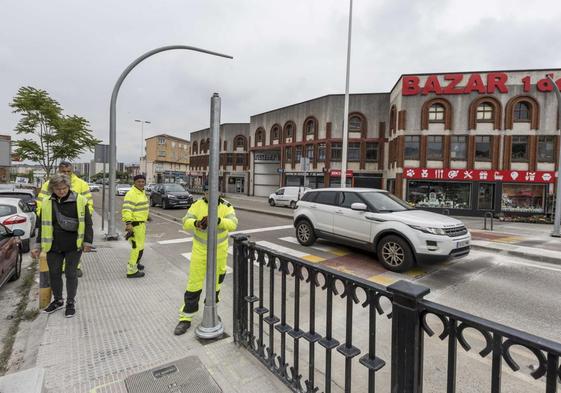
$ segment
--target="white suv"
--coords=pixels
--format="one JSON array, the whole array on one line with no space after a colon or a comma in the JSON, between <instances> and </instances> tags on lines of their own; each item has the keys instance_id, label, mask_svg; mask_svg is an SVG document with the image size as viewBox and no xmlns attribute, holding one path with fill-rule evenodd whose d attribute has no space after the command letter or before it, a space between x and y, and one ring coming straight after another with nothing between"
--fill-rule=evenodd
<instances>
[{"instance_id":1,"label":"white suv","mask_svg":"<svg viewBox=\"0 0 561 393\"><path fill-rule=\"evenodd\" d=\"M406 271L416 263L443 260L453 257L460 257L469 254L471 235L461 221L444 215L410 208L404 201L383 190L352 188L329 188L307 191L298 203L294 216L294 224L298 241L303 245L308 246L312 245L318 237L370 250L376 252L379 260L388 270L399 272Z\"/></svg>"}]
</instances>

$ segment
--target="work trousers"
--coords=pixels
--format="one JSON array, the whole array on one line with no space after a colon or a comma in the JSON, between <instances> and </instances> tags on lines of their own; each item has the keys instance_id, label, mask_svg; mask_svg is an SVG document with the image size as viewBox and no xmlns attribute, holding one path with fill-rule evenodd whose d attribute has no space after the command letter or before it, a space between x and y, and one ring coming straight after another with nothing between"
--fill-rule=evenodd
<instances>
[{"instance_id":1,"label":"work trousers","mask_svg":"<svg viewBox=\"0 0 561 393\"><path fill-rule=\"evenodd\" d=\"M191 321L194 315L198 312L200 297L206 276L207 258L207 245L194 240L193 245L193 250L190 265L187 287L184 296L184 304L180 307L179 321ZM225 278L227 262L228 241L227 239L217 246L217 271L216 294L216 302L219 303L219 294L221 286Z\"/></svg>"},{"instance_id":2,"label":"work trousers","mask_svg":"<svg viewBox=\"0 0 561 393\"><path fill-rule=\"evenodd\" d=\"M131 250L128 262L127 274L135 274L138 270L138 266L137 266L141 259L143 254L145 242L146 232L146 223L139 223L134 225L133 226L133 236L128 239L128 240L131 245Z\"/></svg>"},{"instance_id":3,"label":"work trousers","mask_svg":"<svg viewBox=\"0 0 561 393\"><path fill-rule=\"evenodd\" d=\"M78 285L77 269L82 253L81 249L75 251L61 252L51 251L47 253L47 261L49 269L49 278L54 300L63 300L63 283L62 279L63 269L63 264L65 263L64 273L66 278L67 303L74 303Z\"/></svg>"}]
</instances>

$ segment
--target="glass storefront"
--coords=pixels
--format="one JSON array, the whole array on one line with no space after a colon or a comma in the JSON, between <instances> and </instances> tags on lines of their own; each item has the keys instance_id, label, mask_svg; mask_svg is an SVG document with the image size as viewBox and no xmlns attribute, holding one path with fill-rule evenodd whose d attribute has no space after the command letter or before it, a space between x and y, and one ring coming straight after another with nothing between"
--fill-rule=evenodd
<instances>
[{"instance_id":1,"label":"glass storefront","mask_svg":"<svg viewBox=\"0 0 561 393\"><path fill-rule=\"evenodd\" d=\"M515 184L511 183L504 183L502 189L501 210L505 212L530 213L544 213L545 197L545 185L541 184L523 184L519 183Z\"/></svg>"},{"instance_id":2,"label":"glass storefront","mask_svg":"<svg viewBox=\"0 0 561 393\"><path fill-rule=\"evenodd\" d=\"M453 182L417 181L408 181L407 202L416 207L423 208L437 208L460 209L471 209L471 183Z\"/></svg>"}]
</instances>

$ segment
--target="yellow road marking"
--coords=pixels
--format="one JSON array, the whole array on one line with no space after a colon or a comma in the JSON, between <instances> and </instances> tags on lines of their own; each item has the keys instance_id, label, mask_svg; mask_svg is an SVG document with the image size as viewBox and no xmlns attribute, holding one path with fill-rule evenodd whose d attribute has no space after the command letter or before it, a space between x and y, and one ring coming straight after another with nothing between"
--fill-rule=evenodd
<instances>
[{"instance_id":1,"label":"yellow road marking","mask_svg":"<svg viewBox=\"0 0 561 393\"><path fill-rule=\"evenodd\" d=\"M301 258L309 262L316 263L321 262L326 260L327 259L314 255L306 255Z\"/></svg>"},{"instance_id":2,"label":"yellow road marking","mask_svg":"<svg viewBox=\"0 0 561 393\"><path fill-rule=\"evenodd\" d=\"M494 241L504 243L515 243L519 241L523 240L523 238L516 236L506 236L508 237L503 237L495 239L494 240Z\"/></svg>"},{"instance_id":3,"label":"yellow road marking","mask_svg":"<svg viewBox=\"0 0 561 393\"><path fill-rule=\"evenodd\" d=\"M374 275L368 278L368 280L385 286L390 285L398 281L399 279L392 276L386 276L383 274L377 274L379 275Z\"/></svg>"},{"instance_id":4,"label":"yellow road marking","mask_svg":"<svg viewBox=\"0 0 561 393\"><path fill-rule=\"evenodd\" d=\"M420 278L426 275L428 272L418 268L415 268L405 272L403 273L409 277L416 279Z\"/></svg>"}]
</instances>

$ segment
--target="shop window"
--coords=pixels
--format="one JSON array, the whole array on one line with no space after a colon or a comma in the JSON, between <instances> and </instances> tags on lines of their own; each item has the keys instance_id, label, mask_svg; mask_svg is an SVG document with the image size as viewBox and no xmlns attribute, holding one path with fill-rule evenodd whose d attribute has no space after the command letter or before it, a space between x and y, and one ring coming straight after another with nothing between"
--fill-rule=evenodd
<instances>
[{"instance_id":1,"label":"shop window","mask_svg":"<svg viewBox=\"0 0 561 393\"><path fill-rule=\"evenodd\" d=\"M349 124L348 131L351 132L362 132L362 129L363 121L361 117L356 115L354 115L349 118Z\"/></svg>"},{"instance_id":2,"label":"shop window","mask_svg":"<svg viewBox=\"0 0 561 393\"><path fill-rule=\"evenodd\" d=\"M451 182L441 182L409 181L408 185L407 202L416 207L425 208L471 209L471 187L470 183Z\"/></svg>"},{"instance_id":3,"label":"shop window","mask_svg":"<svg viewBox=\"0 0 561 393\"><path fill-rule=\"evenodd\" d=\"M331 146L331 161L341 161L342 157L342 147L341 143L332 143Z\"/></svg>"},{"instance_id":4,"label":"shop window","mask_svg":"<svg viewBox=\"0 0 561 393\"><path fill-rule=\"evenodd\" d=\"M307 145L306 148L306 156L309 160L313 160L314 158L314 145Z\"/></svg>"},{"instance_id":5,"label":"shop window","mask_svg":"<svg viewBox=\"0 0 561 393\"><path fill-rule=\"evenodd\" d=\"M405 150L404 157L405 159L414 160L418 160L419 158L420 140L420 136L405 136Z\"/></svg>"},{"instance_id":6,"label":"shop window","mask_svg":"<svg viewBox=\"0 0 561 393\"><path fill-rule=\"evenodd\" d=\"M378 143L366 143L366 161L369 162L376 162L378 159Z\"/></svg>"},{"instance_id":7,"label":"shop window","mask_svg":"<svg viewBox=\"0 0 561 393\"><path fill-rule=\"evenodd\" d=\"M351 162L356 162L360 161L360 143L349 143L348 146L348 161Z\"/></svg>"},{"instance_id":8,"label":"shop window","mask_svg":"<svg viewBox=\"0 0 561 393\"><path fill-rule=\"evenodd\" d=\"M494 210L494 196L495 184L491 183L479 183L478 204L478 210Z\"/></svg>"},{"instance_id":9,"label":"shop window","mask_svg":"<svg viewBox=\"0 0 561 393\"><path fill-rule=\"evenodd\" d=\"M428 147L427 158L430 160L440 160L442 159L443 137L441 136L428 136L427 138Z\"/></svg>"},{"instance_id":10,"label":"shop window","mask_svg":"<svg viewBox=\"0 0 561 393\"><path fill-rule=\"evenodd\" d=\"M494 120L494 108L491 104L487 103L483 103L478 106L477 111L476 118L477 122L493 122Z\"/></svg>"},{"instance_id":11,"label":"shop window","mask_svg":"<svg viewBox=\"0 0 561 393\"><path fill-rule=\"evenodd\" d=\"M296 149L295 154L295 162L298 163L301 161L302 153L302 146L296 146L295 149Z\"/></svg>"},{"instance_id":12,"label":"shop window","mask_svg":"<svg viewBox=\"0 0 561 393\"><path fill-rule=\"evenodd\" d=\"M475 157L476 160L485 161L489 161L491 158L491 136L476 136Z\"/></svg>"},{"instance_id":13,"label":"shop window","mask_svg":"<svg viewBox=\"0 0 561 393\"><path fill-rule=\"evenodd\" d=\"M443 105L441 104L432 104L428 111L428 117L429 123L444 123L445 109Z\"/></svg>"},{"instance_id":14,"label":"shop window","mask_svg":"<svg viewBox=\"0 0 561 393\"><path fill-rule=\"evenodd\" d=\"M511 155L512 161L528 161L528 136L512 136L512 146Z\"/></svg>"},{"instance_id":15,"label":"shop window","mask_svg":"<svg viewBox=\"0 0 561 393\"><path fill-rule=\"evenodd\" d=\"M450 158L453 160L466 160L467 154L467 136L451 136L451 141Z\"/></svg>"},{"instance_id":16,"label":"shop window","mask_svg":"<svg viewBox=\"0 0 561 393\"><path fill-rule=\"evenodd\" d=\"M326 145L325 143L321 143L319 144L318 145L318 161L325 161L326 155Z\"/></svg>"},{"instance_id":17,"label":"shop window","mask_svg":"<svg viewBox=\"0 0 561 393\"><path fill-rule=\"evenodd\" d=\"M540 136L538 140L538 161L543 162L553 162L555 155L555 140L554 136Z\"/></svg>"},{"instance_id":18,"label":"shop window","mask_svg":"<svg viewBox=\"0 0 561 393\"><path fill-rule=\"evenodd\" d=\"M519 102L515 104L514 109L514 122L528 122L531 120L530 117L530 107L528 103L526 102Z\"/></svg>"},{"instance_id":19,"label":"shop window","mask_svg":"<svg viewBox=\"0 0 561 393\"><path fill-rule=\"evenodd\" d=\"M289 147L285 148L285 161L291 161L292 159L292 151L293 149L290 145Z\"/></svg>"},{"instance_id":20,"label":"shop window","mask_svg":"<svg viewBox=\"0 0 561 393\"><path fill-rule=\"evenodd\" d=\"M512 184L504 183L502 191L501 210L505 212L530 213L544 213L544 199L545 186L521 183Z\"/></svg>"}]
</instances>

